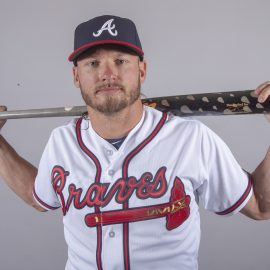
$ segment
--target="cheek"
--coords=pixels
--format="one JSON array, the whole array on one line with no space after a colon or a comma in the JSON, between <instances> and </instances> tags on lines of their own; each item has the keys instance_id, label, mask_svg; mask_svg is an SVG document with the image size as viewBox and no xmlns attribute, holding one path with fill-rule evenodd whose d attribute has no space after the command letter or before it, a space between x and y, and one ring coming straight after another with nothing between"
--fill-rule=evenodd
<instances>
[{"instance_id":1,"label":"cheek","mask_svg":"<svg viewBox=\"0 0 270 270\"><path fill-rule=\"evenodd\" d=\"M126 82L131 85L134 86L138 83L138 80L140 80L140 73L138 69L129 69L131 70L127 70L123 72L122 77L123 79L124 77L125 82Z\"/></svg>"},{"instance_id":2,"label":"cheek","mask_svg":"<svg viewBox=\"0 0 270 270\"><path fill-rule=\"evenodd\" d=\"M92 76L88 74L80 73L82 74L79 74L78 78L80 86L80 87L85 89L86 88L91 88L95 86L96 81L94 77L95 76Z\"/></svg>"}]
</instances>

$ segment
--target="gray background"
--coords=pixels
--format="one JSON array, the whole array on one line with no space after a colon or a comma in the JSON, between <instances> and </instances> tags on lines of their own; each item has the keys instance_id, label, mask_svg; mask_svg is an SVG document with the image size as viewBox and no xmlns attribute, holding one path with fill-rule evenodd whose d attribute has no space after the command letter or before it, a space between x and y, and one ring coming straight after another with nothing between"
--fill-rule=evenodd
<instances>
[{"instance_id":1,"label":"gray background","mask_svg":"<svg viewBox=\"0 0 270 270\"><path fill-rule=\"evenodd\" d=\"M97 15L112 14L131 18L136 22L148 63L148 78L142 90L148 97L177 94L252 89L262 82L269 79L270 57L269 51L270 45L270 1L264 0L184 0L138 0L134 1L120 0L109 1L71 0L49 0L45 1L31 0L14 1L10 0L0 0L0 68L1 72L0 89L0 103L5 104L11 109L36 108L83 104L79 92L73 85L71 74L72 65L66 60L73 48L73 30L77 24ZM28 269L64 269L67 251L63 236L61 212L39 213L27 206L18 198L0 180L0 268L5 270ZM270 269L269 221L256 222L239 214L233 217L220 217L202 210L202 239L199 260L201 270L218 269ZM247 170L252 171L263 157L269 144L269 125L263 116L249 116L203 117L199 118L221 136L230 147L241 165ZM44 146L52 129L59 124L65 123L69 119L10 120L2 132L19 153L37 166Z\"/></svg>"}]
</instances>

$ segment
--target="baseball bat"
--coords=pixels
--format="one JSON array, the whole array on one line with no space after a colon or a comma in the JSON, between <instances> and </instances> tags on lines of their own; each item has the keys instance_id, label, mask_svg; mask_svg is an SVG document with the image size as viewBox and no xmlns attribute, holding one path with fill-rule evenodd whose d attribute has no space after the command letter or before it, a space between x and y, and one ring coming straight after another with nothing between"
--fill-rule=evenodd
<instances>
[{"instance_id":1,"label":"baseball bat","mask_svg":"<svg viewBox=\"0 0 270 270\"><path fill-rule=\"evenodd\" d=\"M254 90L240 90L242 91L224 92L219 92L196 94L181 95L160 97L148 98L142 99L143 104L157 109L163 112L170 112L175 115L184 117L191 116L220 115L258 114L262 114L270 112L270 97L264 103L260 103L257 101L257 97L254 93ZM24 110L6 111L0 113L0 119L14 119L29 118L52 117L75 116L80 116L87 111L87 106L73 106L71 107L62 107L56 108L36 109Z\"/></svg>"}]
</instances>

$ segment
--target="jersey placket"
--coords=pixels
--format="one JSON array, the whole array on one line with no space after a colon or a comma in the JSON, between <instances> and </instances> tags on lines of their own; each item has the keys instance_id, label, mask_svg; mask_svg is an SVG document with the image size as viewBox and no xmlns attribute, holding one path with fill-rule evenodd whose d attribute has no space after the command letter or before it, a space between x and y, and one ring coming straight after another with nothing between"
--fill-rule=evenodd
<instances>
[{"instance_id":1,"label":"jersey placket","mask_svg":"<svg viewBox=\"0 0 270 270\"><path fill-rule=\"evenodd\" d=\"M101 225L102 229L102 244L103 248L102 255L103 269L122 269L123 265L121 258L122 258L122 227L119 223L119 225ZM103 182L110 183L112 186L121 176L121 166L123 158L123 153L115 149L115 147L111 145L107 145L106 141L106 146L104 150L104 159L106 164L104 170L104 176L101 181ZM114 198L113 198L109 205L108 209L115 209L114 205L116 205ZM101 209L101 217L102 215L102 211L105 211L106 207ZM119 268L119 263L122 266Z\"/></svg>"},{"instance_id":2,"label":"jersey placket","mask_svg":"<svg viewBox=\"0 0 270 270\"><path fill-rule=\"evenodd\" d=\"M114 150L113 151L111 147L104 150L107 155L105 159L104 157L103 169L100 163L98 159L94 153L90 151L84 143L81 136L80 130L82 119L79 119L76 126L77 139L83 151L91 158L95 165L97 170L95 179L95 183L100 185L101 181L107 182L106 181L105 177L112 182L111 183L117 180L117 176L121 177L127 182L129 175L128 171L129 165L132 159L156 136L163 126L167 118L167 114L163 113L161 118L156 126L145 140L144 140L131 151L126 156L122 163L123 156L121 149L128 143L125 141L118 151ZM115 250L115 244L120 247L119 241L115 237L115 233L112 229L112 226L105 228L102 224L96 226L97 234L97 248L96 253L97 269L102 270L107 269L107 267L104 267L104 261L108 260L102 260L103 257L104 259L103 248L104 245L108 247L106 239L108 235L111 239L115 239L115 241L110 241L111 243L116 242L112 246ZM117 225L117 227L121 226L123 229L122 235L123 241L122 239L123 260L123 264L124 270L130 270L129 238L129 222L124 222L121 224ZM129 208L129 200L127 199L122 205L122 209L127 212ZM102 211L105 211L101 207L95 206L95 212L97 216L102 215ZM104 166L107 162L105 160L109 161L109 165L106 169ZM118 203L113 200L109 203ZM121 169L122 171L121 175L118 174ZM118 252L117 257L121 257ZM109 265L108 268L114 269ZM122 164L122 168L116 166L120 166ZM106 176L103 178L100 176ZM117 175L115 174L117 170ZM104 155L104 151L102 154ZM101 169L105 170L105 172Z\"/></svg>"},{"instance_id":3,"label":"jersey placket","mask_svg":"<svg viewBox=\"0 0 270 270\"><path fill-rule=\"evenodd\" d=\"M164 125L167 118L167 114L163 113L161 118L160 120L154 129L147 138L134 148L126 157L123 163L122 172L122 177L127 181L129 175L128 171L129 165L131 161L147 144L151 142L154 137L156 136L163 126ZM129 223L127 223L129 222L123 223L123 241L124 269L126 270L130 270L130 263L129 242ZM128 210L129 208L129 200L127 200L127 201L123 203L123 210Z\"/></svg>"}]
</instances>

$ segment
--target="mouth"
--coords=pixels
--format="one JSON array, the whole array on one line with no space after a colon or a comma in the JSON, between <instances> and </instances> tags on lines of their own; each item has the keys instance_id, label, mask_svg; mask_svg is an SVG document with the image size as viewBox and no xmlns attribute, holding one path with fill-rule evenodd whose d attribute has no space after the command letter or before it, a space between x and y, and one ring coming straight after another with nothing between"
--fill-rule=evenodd
<instances>
[{"instance_id":1,"label":"mouth","mask_svg":"<svg viewBox=\"0 0 270 270\"><path fill-rule=\"evenodd\" d=\"M107 84L109 85L104 85L97 88L96 93L97 94L101 93L106 94L113 94L120 91L123 91L123 87L122 87L119 85L113 85Z\"/></svg>"}]
</instances>

